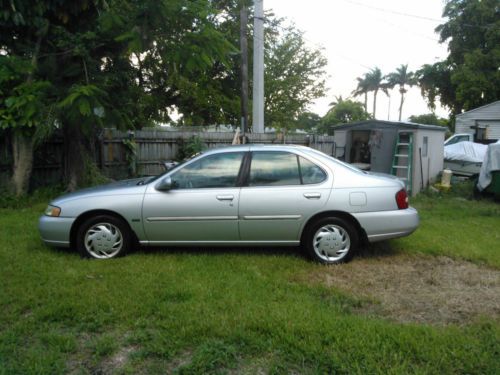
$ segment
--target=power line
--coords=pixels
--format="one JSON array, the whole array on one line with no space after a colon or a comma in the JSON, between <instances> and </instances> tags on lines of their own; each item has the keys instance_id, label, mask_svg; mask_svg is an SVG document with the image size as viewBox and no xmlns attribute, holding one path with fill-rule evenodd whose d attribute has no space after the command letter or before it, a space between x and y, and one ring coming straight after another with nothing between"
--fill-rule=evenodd
<instances>
[{"instance_id":1,"label":"power line","mask_svg":"<svg viewBox=\"0 0 500 375\"><path fill-rule=\"evenodd\" d=\"M414 18L418 19L438 23L442 23L446 20L428 17L407 13L384 8L378 7L363 3L352 0L342 0L345 2L358 6L363 7L377 11L402 16ZM465 23L461 23L462 26L474 28L490 28L496 24L476 25Z\"/></svg>"},{"instance_id":2,"label":"power line","mask_svg":"<svg viewBox=\"0 0 500 375\"><path fill-rule=\"evenodd\" d=\"M335 51L335 56L360 66L364 68L369 70L373 68L373 66L368 66L360 62L345 55L338 53L338 51ZM318 42L312 40L304 36L305 32L304 33L303 31L301 36L303 40L307 42L309 44L317 48L324 49L325 49L325 46ZM288 31L287 27L277 24L274 26L278 28L282 31ZM417 34L419 36L424 37L423 35ZM392 26L393 26L397 27L398 26L393 24ZM427 38L432 40L434 39L429 38Z\"/></svg>"},{"instance_id":3,"label":"power line","mask_svg":"<svg viewBox=\"0 0 500 375\"><path fill-rule=\"evenodd\" d=\"M382 8L351 0L343 0L343 1L359 6L382 12L403 16L415 18L428 21L440 23L444 21L441 19L437 19L423 16L406 13L388 9Z\"/></svg>"},{"instance_id":4,"label":"power line","mask_svg":"<svg viewBox=\"0 0 500 375\"><path fill-rule=\"evenodd\" d=\"M355 64L369 70L373 68L372 66L368 66L358 61L347 56L341 54L335 51L335 56ZM439 40L417 33L411 31L398 25L389 22L385 20L381 20L384 22L393 27L398 27L407 32L415 35L435 42L439 42ZM304 36L305 32L302 32L302 39L311 45L321 49L325 49L325 46L318 42L310 39ZM278 24L273 25L282 31L288 31L288 27ZM266 22L269 20L264 17L264 21ZM344 0L347 1L349 0Z\"/></svg>"},{"instance_id":5,"label":"power line","mask_svg":"<svg viewBox=\"0 0 500 375\"><path fill-rule=\"evenodd\" d=\"M423 34L415 32L400 25L396 24L395 24L384 19L385 20L379 20L382 22L386 24L395 28L398 28L410 34L426 39L430 40L434 42L440 43L440 40L435 38L433 38Z\"/></svg>"}]
</instances>

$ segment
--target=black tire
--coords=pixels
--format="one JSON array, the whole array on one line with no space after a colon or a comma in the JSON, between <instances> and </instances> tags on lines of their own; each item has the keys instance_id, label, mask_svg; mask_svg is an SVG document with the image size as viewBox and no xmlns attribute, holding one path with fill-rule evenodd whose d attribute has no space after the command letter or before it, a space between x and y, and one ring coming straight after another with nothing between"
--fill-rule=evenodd
<instances>
[{"instance_id":1,"label":"black tire","mask_svg":"<svg viewBox=\"0 0 500 375\"><path fill-rule=\"evenodd\" d=\"M358 248L359 242L359 233L351 222L335 217L328 217L319 219L307 227L304 235L302 244L308 255L314 261L324 264L336 264L348 262L354 255ZM317 234L319 239L322 232L318 233L323 227L324 236L329 236L328 244L320 241L315 248L315 238ZM328 253L322 248L329 246Z\"/></svg>"},{"instance_id":2,"label":"black tire","mask_svg":"<svg viewBox=\"0 0 500 375\"><path fill-rule=\"evenodd\" d=\"M108 259L123 256L130 250L131 246L132 238L130 230L128 226L122 219L108 215L99 215L90 218L83 222L78 229L76 237L76 246L79 253L83 258ZM92 234L88 231L95 227L94 240L88 240L88 249L85 243L87 232L91 238ZM100 249L99 246L105 246Z\"/></svg>"}]
</instances>

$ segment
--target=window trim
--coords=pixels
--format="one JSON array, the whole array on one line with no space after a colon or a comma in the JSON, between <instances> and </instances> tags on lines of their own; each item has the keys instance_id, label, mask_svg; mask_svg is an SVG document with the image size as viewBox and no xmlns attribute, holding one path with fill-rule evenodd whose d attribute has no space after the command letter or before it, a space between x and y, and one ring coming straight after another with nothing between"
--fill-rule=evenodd
<instances>
[{"instance_id":1,"label":"window trim","mask_svg":"<svg viewBox=\"0 0 500 375\"><path fill-rule=\"evenodd\" d=\"M304 185L303 180L301 167L300 162L299 155L297 154L295 154L296 158L297 164L299 175L300 185Z\"/></svg>"},{"instance_id":2,"label":"window trim","mask_svg":"<svg viewBox=\"0 0 500 375\"><path fill-rule=\"evenodd\" d=\"M242 187L247 185L249 181L250 169L252 157L252 152L248 151L245 151L245 154L241 164L239 173L236 185L238 187Z\"/></svg>"}]
</instances>

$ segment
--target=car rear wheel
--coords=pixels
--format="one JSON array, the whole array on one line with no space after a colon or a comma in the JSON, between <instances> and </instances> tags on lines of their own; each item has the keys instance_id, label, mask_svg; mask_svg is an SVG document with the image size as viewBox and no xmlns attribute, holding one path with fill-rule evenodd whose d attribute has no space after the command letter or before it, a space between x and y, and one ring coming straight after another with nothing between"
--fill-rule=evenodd
<instances>
[{"instance_id":1,"label":"car rear wheel","mask_svg":"<svg viewBox=\"0 0 500 375\"><path fill-rule=\"evenodd\" d=\"M305 237L305 247L309 256L316 261L325 264L336 264L349 261L353 256L358 246L359 238L357 231L351 223L343 219L332 217L327 217L319 220L313 223L307 230Z\"/></svg>"},{"instance_id":2,"label":"car rear wheel","mask_svg":"<svg viewBox=\"0 0 500 375\"><path fill-rule=\"evenodd\" d=\"M131 241L130 232L127 225L121 219L107 215L99 215L86 220L80 227L77 234L77 248L81 256L87 258L106 259L115 258L123 255L129 250Z\"/></svg>"}]
</instances>

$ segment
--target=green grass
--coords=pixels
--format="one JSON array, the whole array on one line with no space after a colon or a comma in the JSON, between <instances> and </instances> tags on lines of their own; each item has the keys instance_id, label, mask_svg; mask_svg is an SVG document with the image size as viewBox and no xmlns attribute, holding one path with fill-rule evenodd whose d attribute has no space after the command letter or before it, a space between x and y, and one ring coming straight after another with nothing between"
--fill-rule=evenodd
<instances>
[{"instance_id":1,"label":"green grass","mask_svg":"<svg viewBox=\"0 0 500 375\"><path fill-rule=\"evenodd\" d=\"M355 314L356 309L365 302L331 289L300 281L324 267L309 262L296 251L260 250L255 252L239 250L215 251L203 250L169 251L143 250L113 261L83 261L74 252L51 249L41 244L36 227L37 219L45 205L39 204L29 207L0 209L0 374L22 373L53 374L71 371L75 373L96 373L102 371L121 373L167 373L172 371L181 374L220 373L256 373L261 369L272 374L291 373L409 373L473 373L490 374L499 373L500 327L496 318L486 318L466 326L433 326L413 324L398 324L382 319ZM420 197L415 203L421 212L422 226L413 236L390 243L400 252L450 255L500 267L498 205L445 198ZM128 353L124 362L118 359L123 351Z\"/></svg>"},{"instance_id":2,"label":"green grass","mask_svg":"<svg viewBox=\"0 0 500 375\"><path fill-rule=\"evenodd\" d=\"M467 260L477 263L483 263L500 269L500 205L490 200L468 200L459 196L449 195L426 196L421 194L412 204L419 210L421 221L419 229L410 236L393 242L394 248L403 252L437 255L444 255Z\"/></svg>"}]
</instances>

